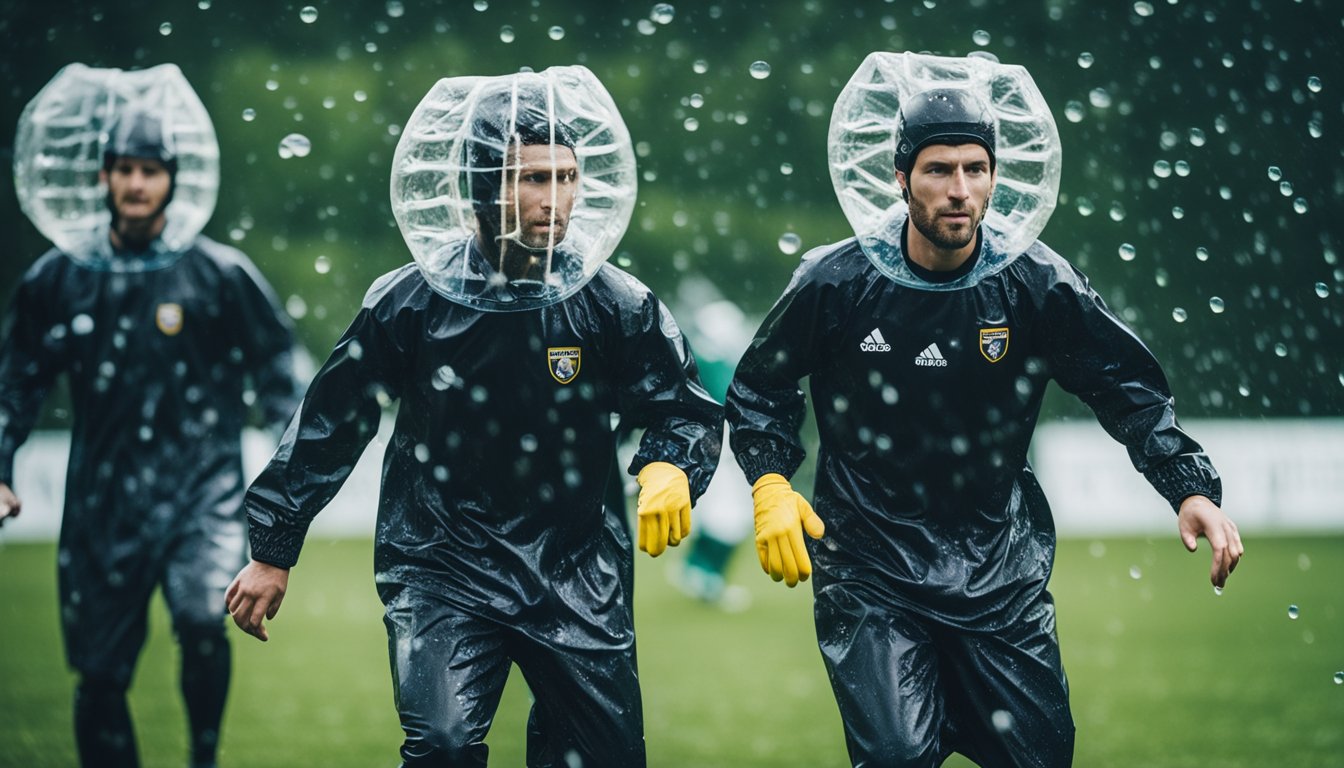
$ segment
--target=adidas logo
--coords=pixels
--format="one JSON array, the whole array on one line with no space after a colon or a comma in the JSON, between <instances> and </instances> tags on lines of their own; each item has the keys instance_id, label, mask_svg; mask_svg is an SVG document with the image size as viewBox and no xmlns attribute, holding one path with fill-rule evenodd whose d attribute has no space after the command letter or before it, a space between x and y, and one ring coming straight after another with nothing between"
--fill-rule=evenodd
<instances>
[{"instance_id":1,"label":"adidas logo","mask_svg":"<svg viewBox=\"0 0 1344 768\"><path fill-rule=\"evenodd\" d=\"M891 346L885 341L879 329L875 328L864 338L860 345L861 351L870 352L887 352L891 351Z\"/></svg>"},{"instance_id":2,"label":"adidas logo","mask_svg":"<svg viewBox=\"0 0 1344 768\"><path fill-rule=\"evenodd\" d=\"M948 364L947 360L943 357L936 343L932 343L927 347L916 357L914 362L917 366L928 367L946 367Z\"/></svg>"}]
</instances>

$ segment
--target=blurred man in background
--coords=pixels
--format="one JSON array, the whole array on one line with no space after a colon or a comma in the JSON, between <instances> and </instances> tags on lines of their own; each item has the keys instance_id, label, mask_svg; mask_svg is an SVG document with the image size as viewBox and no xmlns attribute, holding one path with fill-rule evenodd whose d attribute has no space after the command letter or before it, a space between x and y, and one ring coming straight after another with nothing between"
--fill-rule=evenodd
<instances>
[{"instance_id":1,"label":"blurred man in background","mask_svg":"<svg viewBox=\"0 0 1344 768\"><path fill-rule=\"evenodd\" d=\"M461 279L468 295L441 290L434 268L422 262L393 271L374 283L354 321L314 380L283 445L247 493L253 559L229 589L229 609L239 627L265 641L311 521L333 496L376 431L383 406L400 399L396 428L387 448L375 546L376 581L384 605L396 702L405 736L400 755L407 766L486 765L485 740L512 664L518 665L535 697L528 747L529 765L641 766L645 761L642 708L635 656L628 536L603 506L615 450L612 417L645 433L629 470L642 485L637 508L639 547L655 557L689 533L691 501L707 487L718 458L722 411L701 387L690 350L665 306L636 279L607 263L561 292L586 256L571 250L581 176L573 137L537 73L506 77L477 102L464 140L466 181L477 219L473 234L442 245L442 271ZM484 312L475 302L530 302L527 309Z\"/></svg>"},{"instance_id":2,"label":"blurred man in background","mask_svg":"<svg viewBox=\"0 0 1344 768\"><path fill-rule=\"evenodd\" d=\"M738 367L726 404L734 452L754 490L757 548L763 570L792 587L813 573L817 635L845 727L850 760L856 765L938 766L955 750L986 766L1066 766L1072 762L1074 729L1048 585L1056 539L1049 509L1026 457L1046 386L1051 378L1090 406L1109 433L1127 446L1134 465L1176 511L1180 538L1191 552L1202 535L1214 551L1210 579L1220 589L1244 551L1236 527L1219 508L1221 481L1201 447L1177 426L1170 389L1157 361L1071 265L1038 241L1020 253L998 253L981 227L996 181L996 122L988 106L967 89L934 89L903 100L897 117L895 175L908 203L908 217L893 248L905 279L899 281L878 269L854 238L807 254ZM806 403L797 383L809 375L820 438L814 510L788 483L805 456L798 434ZM806 547L804 535L826 540Z\"/></svg>"},{"instance_id":3,"label":"blurred man in background","mask_svg":"<svg viewBox=\"0 0 1344 768\"><path fill-rule=\"evenodd\" d=\"M165 255L156 243L165 226L178 168L173 137L157 114L125 109L110 128L99 177L112 217L108 234L112 260L107 269L93 269L55 248L28 270L9 305L0 352L0 521L20 514L23 478L13 478L13 456L33 428L45 397L59 373L67 374L74 418L58 560L62 626L68 661L79 675L73 714L79 755L83 765L136 766L138 755L126 694L146 635L148 606L155 587L162 587L181 652L181 687L188 715L192 766L214 766L231 667L229 644L224 629L224 589L246 558L241 437L252 398L277 432L296 406L298 393L292 366L292 327L270 287L243 253L199 235L184 251Z\"/></svg>"}]
</instances>

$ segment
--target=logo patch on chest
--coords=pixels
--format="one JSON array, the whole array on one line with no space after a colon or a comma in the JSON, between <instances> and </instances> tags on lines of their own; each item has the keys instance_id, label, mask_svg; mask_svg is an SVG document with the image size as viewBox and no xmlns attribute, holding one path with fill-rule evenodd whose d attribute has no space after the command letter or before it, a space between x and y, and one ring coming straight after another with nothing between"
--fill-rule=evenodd
<instances>
[{"instance_id":1,"label":"logo patch on chest","mask_svg":"<svg viewBox=\"0 0 1344 768\"><path fill-rule=\"evenodd\" d=\"M183 308L177 303L162 303L157 306L155 313L155 319L156 325L161 332L168 336L175 336L182 330L184 319Z\"/></svg>"},{"instance_id":2,"label":"logo patch on chest","mask_svg":"<svg viewBox=\"0 0 1344 768\"><path fill-rule=\"evenodd\" d=\"M989 362L996 363L1005 357L1008 348L1010 332L1007 327L979 329L979 347L982 354Z\"/></svg>"},{"instance_id":3,"label":"logo patch on chest","mask_svg":"<svg viewBox=\"0 0 1344 768\"><path fill-rule=\"evenodd\" d=\"M568 384L577 377L581 363L581 347L551 347L547 349L548 361L548 366L550 373L555 380L562 384Z\"/></svg>"}]
</instances>

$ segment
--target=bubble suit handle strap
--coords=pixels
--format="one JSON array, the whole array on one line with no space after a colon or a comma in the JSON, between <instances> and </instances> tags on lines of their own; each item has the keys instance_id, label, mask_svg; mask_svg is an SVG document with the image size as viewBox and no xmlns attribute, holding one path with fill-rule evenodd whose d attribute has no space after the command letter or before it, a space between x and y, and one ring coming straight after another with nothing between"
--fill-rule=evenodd
<instances>
[{"instance_id":1,"label":"bubble suit handle strap","mask_svg":"<svg viewBox=\"0 0 1344 768\"><path fill-rule=\"evenodd\" d=\"M895 178L896 127L901 105L913 96L934 89L964 89L989 107L996 122L997 183L984 224L1003 253L1021 253L1040 235L1055 208L1062 164L1062 152L1057 128L1047 103L1026 69L980 57L945 57L911 53L874 52L867 57L838 96L832 115L828 138L828 157L832 180L840 205L870 259L886 272L898 271L891 258L900 254L899 228L891 226L896 219L904 220L906 206ZM869 249L868 243L883 239L883 248Z\"/></svg>"},{"instance_id":2,"label":"bubble suit handle strap","mask_svg":"<svg viewBox=\"0 0 1344 768\"><path fill-rule=\"evenodd\" d=\"M22 209L45 238L86 266L97 269L149 268L173 259L193 241L214 213L219 183L219 149L213 125L201 101L178 67L169 63L137 71L94 68L76 63L62 68L25 108L17 126L14 166L16 192ZM98 175L111 129L122 115L152 114L174 156L175 185L164 231L143 258L127 261L116 259L106 241L110 214Z\"/></svg>"}]
</instances>

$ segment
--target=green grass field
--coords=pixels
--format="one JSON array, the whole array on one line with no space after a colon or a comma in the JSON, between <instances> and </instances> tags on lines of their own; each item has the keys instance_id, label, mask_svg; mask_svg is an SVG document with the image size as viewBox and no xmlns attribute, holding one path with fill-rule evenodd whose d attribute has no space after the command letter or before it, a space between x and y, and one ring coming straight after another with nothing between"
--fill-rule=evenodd
<instances>
[{"instance_id":1,"label":"green grass field","mask_svg":"<svg viewBox=\"0 0 1344 768\"><path fill-rule=\"evenodd\" d=\"M1187 555L1173 534L1169 539L1063 540L1052 585L1078 729L1077 766L1344 766L1344 687L1332 678L1344 665L1344 538L1249 538L1249 553L1221 597L1207 583L1207 554ZM689 601L667 583L667 570L679 551L654 561L639 555L637 620L650 766L846 766L841 728L811 628L809 589L787 590L758 572L752 554L741 551L732 575L751 592L752 604L745 612L729 613ZM235 676L223 739L222 766L395 766L400 733L392 702L381 613L373 587L369 541L311 541L293 575L285 608L271 626L272 641L263 645L234 630ZM64 665L58 628L53 545L0 546L0 766L73 766L70 708L72 677ZM139 667L131 699L144 766L182 766L186 760L185 727L176 685L176 653L161 604L156 603L151 639ZM514 675L489 738L492 765L521 766L528 693ZM1301 610L1297 620L1288 617L1290 603ZM955 756L947 765L969 765Z\"/></svg>"}]
</instances>

